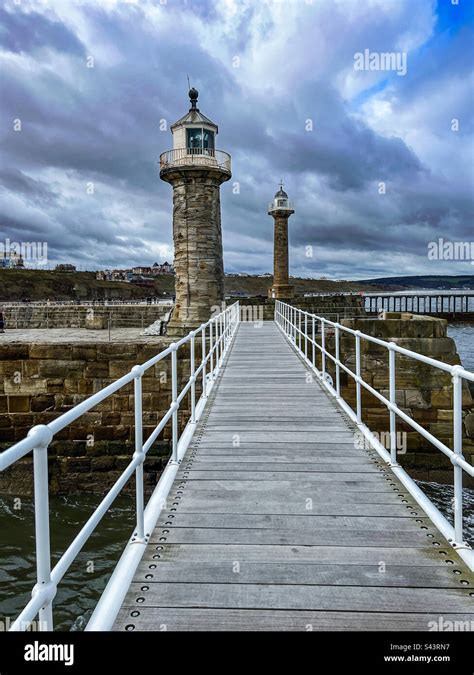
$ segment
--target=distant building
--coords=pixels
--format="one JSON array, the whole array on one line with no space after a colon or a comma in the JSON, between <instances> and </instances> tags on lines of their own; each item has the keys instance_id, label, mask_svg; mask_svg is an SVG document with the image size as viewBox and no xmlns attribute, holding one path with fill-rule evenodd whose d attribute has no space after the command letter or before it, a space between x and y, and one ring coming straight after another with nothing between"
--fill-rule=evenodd
<instances>
[{"instance_id":1,"label":"distant building","mask_svg":"<svg viewBox=\"0 0 474 675\"><path fill-rule=\"evenodd\" d=\"M100 270L96 272L96 279L106 281L120 281L131 282L134 277L146 278L152 283L147 285L153 285L153 280L152 278L160 275L174 273L174 268L170 263L166 262L162 264L155 262L151 267L145 266L139 266L128 269Z\"/></svg>"},{"instance_id":2,"label":"distant building","mask_svg":"<svg viewBox=\"0 0 474 675\"><path fill-rule=\"evenodd\" d=\"M76 272L76 266L72 264L59 264L55 266L55 271L66 272Z\"/></svg>"},{"instance_id":3,"label":"distant building","mask_svg":"<svg viewBox=\"0 0 474 675\"><path fill-rule=\"evenodd\" d=\"M160 264L155 262L152 267L148 267L140 266L132 268L131 273L144 276L156 276L164 274L174 273L174 269L172 265L167 262Z\"/></svg>"},{"instance_id":4,"label":"distant building","mask_svg":"<svg viewBox=\"0 0 474 675\"><path fill-rule=\"evenodd\" d=\"M154 288L154 280L140 275L135 275L130 278L130 283L134 284L135 285Z\"/></svg>"},{"instance_id":5,"label":"distant building","mask_svg":"<svg viewBox=\"0 0 474 675\"><path fill-rule=\"evenodd\" d=\"M136 275L140 275L144 276L151 275L151 267L137 266L139 267L134 267L131 269L132 273Z\"/></svg>"},{"instance_id":6,"label":"distant building","mask_svg":"<svg viewBox=\"0 0 474 675\"><path fill-rule=\"evenodd\" d=\"M0 258L0 268L9 269L20 268L24 268L24 263L23 259L21 255L10 251L3 251Z\"/></svg>"}]
</instances>

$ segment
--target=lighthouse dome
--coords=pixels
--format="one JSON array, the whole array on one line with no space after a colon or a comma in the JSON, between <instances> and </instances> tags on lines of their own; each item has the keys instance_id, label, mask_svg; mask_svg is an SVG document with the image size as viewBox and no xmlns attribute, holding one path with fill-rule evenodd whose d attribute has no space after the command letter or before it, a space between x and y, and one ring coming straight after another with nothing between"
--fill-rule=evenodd
<instances>
[{"instance_id":1,"label":"lighthouse dome","mask_svg":"<svg viewBox=\"0 0 474 675\"><path fill-rule=\"evenodd\" d=\"M288 199L288 195L287 194L283 189L281 186L280 188L275 194L274 198L277 199L279 198Z\"/></svg>"}]
</instances>

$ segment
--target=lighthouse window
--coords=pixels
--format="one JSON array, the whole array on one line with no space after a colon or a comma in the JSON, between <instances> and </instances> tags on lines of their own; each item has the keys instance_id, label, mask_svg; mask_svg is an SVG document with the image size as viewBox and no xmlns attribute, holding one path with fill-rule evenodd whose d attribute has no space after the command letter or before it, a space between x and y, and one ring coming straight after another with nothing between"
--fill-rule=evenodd
<instances>
[{"instance_id":1,"label":"lighthouse window","mask_svg":"<svg viewBox=\"0 0 474 675\"><path fill-rule=\"evenodd\" d=\"M204 129L203 132L203 147L206 149L214 149L214 133L210 131Z\"/></svg>"},{"instance_id":2,"label":"lighthouse window","mask_svg":"<svg viewBox=\"0 0 474 675\"><path fill-rule=\"evenodd\" d=\"M192 150L202 149L202 129L187 129L187 147Z\"/></svg>"},{"instance_id":3,"label":"lighthouse window","mask_svg":"<svg viewBox=\"0 0 474 675\"><path fill-rule=\"evenodd\" d=\"M199 153L209 154L205 151L214 150L214 132L205 129L199 128L197 129L187 129L187 147L190 153L201 154Z\"/></svg>"}]
</instances>

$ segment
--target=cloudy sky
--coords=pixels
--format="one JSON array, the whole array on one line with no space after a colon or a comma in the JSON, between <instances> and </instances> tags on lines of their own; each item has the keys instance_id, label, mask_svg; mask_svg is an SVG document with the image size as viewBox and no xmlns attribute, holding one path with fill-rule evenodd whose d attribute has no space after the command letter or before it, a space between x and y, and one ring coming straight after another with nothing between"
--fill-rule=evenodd
<instances>
[{"instance_id":1,"label":"cloudy sky","mask_svg":"<svg viewBox=\"0 0 474 675\"><path fill-rule=\"evenodd\" d=\"M73 261L82 269L128 266L172 259L172 188L158 178L158 154L172 147L169 126L189 109L186 75L200 92L199 109L220 125L217 147L232 154L233 178L221 188L225 267L227 272L266 272L272 269L272 219L265 212L281 177L297 211L290 220L291 274L349 279L408 274L473 274L471 261L430 260L427 256L429 241L466 242L473 240L473 3L469 0L134 0L5 0L0 7L0 49L2 158L0 171L1 241L47 241L50 264ZM394 69L359 69L357 53L369 54L374 68L378 54L395 53Z\"/></svg>"}]
</instances>

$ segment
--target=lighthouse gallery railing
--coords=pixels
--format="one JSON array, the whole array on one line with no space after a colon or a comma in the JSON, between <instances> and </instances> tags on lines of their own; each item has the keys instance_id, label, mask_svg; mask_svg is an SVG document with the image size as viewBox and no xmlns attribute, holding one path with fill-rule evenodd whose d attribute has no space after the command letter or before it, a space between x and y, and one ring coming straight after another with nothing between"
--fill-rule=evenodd
<instances>
[{"instance_id":1,"label":"lighthouse gallery railing","mask_svg":"<svg viewBox=\"0 0 474 675\"><path fill-rule=\"evenodd\" d=\"M313 370L323 385L356 424L368 443L373 446L440 531L472 570L474 569L474 552L463 537L463 498L462 471L474 477L474 467L465 460L462 453L462 394L463 380L474 382L474 373L468 371L459 365L450 365L404 348L393 342L388 342L307 312L281 301L275 301L275 321L292 346ZM451 374L453 386L453 450L419 424L396 404L396 357L397 353ZM397 416L405 422L450 459L454 469L454 527L421 490L397 462L396 423ZM361 374L361 343L362 339L386 348L389 358L389 399L363 380ZM390 428L390 454L377 437L362 421L362 386L389 410ZM355 373L340 360L340 334L353 335L355 343ZM356 411L352 409L341 396L341 370L346 373L356 382ZM327 327L334 329L334 355L326 349ZM335 383L326 371L329 360L335 366ZM316 349L321 353L321 371L316 366ZM320 344L316 337L319 332Z\"/></svg>"},{"instance_id":2,"label":"lighthouse gallery railing","mask_svg":"<svg viewBox=\"0 0 474 675\"><path fill-rule=\"evenodd\" d=\"M38 630L53 630L52 604L61 580L103 517L134 473L136 478L136 528L88 625L87 630L106 630L111 628L155 524L159 516L179 467L179 463L185 452L236 330L240 319L240 303L236 302L208 321L143 364L134 366L130 372L76 406L50 423L33 427L25 438L0 454L0 470L4 470L33 451L36 556L37 582L32 591L32 597L11 627L12 631L26 630L34 619L39 614ZM48 446L57 433L132 381L134 385L135 451L129 464L56 564L51 570L48 473ZM145 372L167 357L171 358L172 393L170 407L150 436L143 443L142 410L142 377ZM144 503L143 463L148 452L170 419L172 427L172 455L146 507ZM178 394L178 348L186 344L190 345L190 376ZM178 413L181 402L190 393L191 413L189 421L180 437L178 426ZM196 367L196 338L201 341L200 364ZM202 396L196 402L196 383L199 377L202 382Z\"/></svg>"}]
</instances>

